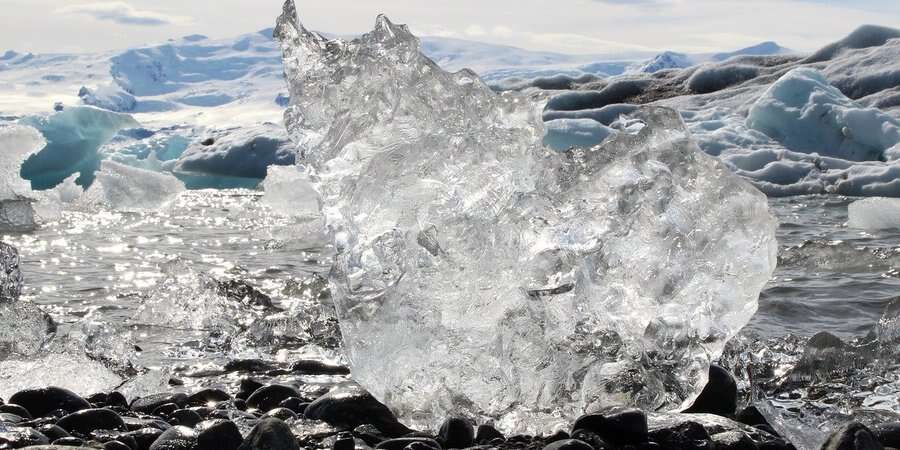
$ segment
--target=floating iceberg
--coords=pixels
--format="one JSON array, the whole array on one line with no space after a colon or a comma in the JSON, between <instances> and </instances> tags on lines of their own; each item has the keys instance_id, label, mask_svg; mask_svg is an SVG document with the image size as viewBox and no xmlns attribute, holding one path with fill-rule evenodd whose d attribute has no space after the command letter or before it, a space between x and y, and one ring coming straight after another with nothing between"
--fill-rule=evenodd
<instances>
[{"instance_id":1,"label":"floating iceberg","mask_svg":"<svg viewBox=\"0 0 900 450\"><path fill-rule=\"evenodd\" d=\"M101 159L98 150L120 130L140 126L131 116L89 107L77 107L67 109L48 116L32 116L21 120L22 124L29 125L41 132L47 142L45 147L27 159L21 167L22 177L30 181L33 189L49 189L59 184L73 174L79 173L78 185L89 186L93 181L95 172L99 169Z\"/></svg>"},{"instance_id":2,"label":"floating iceberg","mask_svg":"<svg viewBox=\"0 0 900 450\"><path fill-rule=\"evenodd\" d=\"M379 16L375 30L354 41L327 40L301 26L292 0L287 1L275 33L282 43L291 101L284 119L319 194L337 255L330 279L345 346L356 379L412 426L435 429L449 413L494 420L506 431L543 431L601 406L626 403L650 409L676 409L693 400L705 384L709 364L756 311L758 295L776 267L775 221L762 194L697 148L676 112L663 108L643 108L635 116L645 124L639 132L622 132L599 147L556 153L544 148L539 106L519 93L495 94L471 71L445 72L419 51L419 41L405 28Z\"/></svg>"},{"instance_id":3,"label":"floating iceberg","mask_svg":"<svg viewBox=\"0 0 900 450\"><path fill-rule=\"evenodd\" d=\"M45 145L45 141L37 131L30 127L15 125L0 125L0 178L0 223L0 231L25 232L33 230L36 226L34 209L32 200L28 197L31 193L29 183L20 176L21 165L30 155L39 150Z\"/></svg>"},{"instance_id":4,"label":"floating iceberg","mask_svg":"<svg viewBox=\"0 0 900 450\"><path fill-rule=\"evenodd\" d=\"M172 175L154 172L125 165L110 161L102 161L99 171L96 175L96 181L84 195L92 201L96 201L115 209L155 209L169 201L185 189L184 184Z\"/></svg>"},{"instance_id":5,"label":"floating iceberg","mask_svg":"<svg viewBox=\"0 0 900 450\"><path fill-rule=\"evenodd\" d=\"M881 198L875 197L854 202L848 206L849 214L849 220L848 224L850 227L871 230L894 229L900 229L900 199L892 198Z\"/></svg>"}]
</instances>

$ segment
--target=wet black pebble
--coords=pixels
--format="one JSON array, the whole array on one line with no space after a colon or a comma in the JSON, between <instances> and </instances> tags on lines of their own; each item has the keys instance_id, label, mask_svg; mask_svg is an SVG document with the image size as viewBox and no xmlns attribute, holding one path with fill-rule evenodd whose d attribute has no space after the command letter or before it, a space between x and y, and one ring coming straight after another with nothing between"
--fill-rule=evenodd
<instances>
[{"instance_id":1,"label":"wet black pebble","mask_svg":"<svg viewBox=\"0 0 900 450\"><path fill-rule=\"evenodd\" d=\"M556 441L550 443L544 447L544 450L595 450L590 444L576 439L564 439Z\"/></svg>"},{"instance_id":2,"label":"wet black pebble","mask_svg":"<svg viewBox=\"0 0 900 450\"><path fill-rule=\"evenodd\" d=\"M37 430L43 434L48 437L51 442L64 438L71 436L68 432L57 425L53 424L47 424L40 426Z\"/></svg>"},{"instance_id":3,"label":"wet black pebble","mask_svg":"<svg viewBox=\"0 0 900 450\"><path fill-rule=\"evenodd\" d=\"M407 434L411 431L399 422L386 406L379 402L369 393L354 383L344 383L337 386L333 390L317 399L306 408L305 415L308 419L324 421L336 427L353 428L365 424L371 424L389 437L398 437Z\"/></svg>"},{"instance_id":4,"label":"wet black pebble","mask_svg":"<svg viewBox=\"0 0 900 450\"><path fill-rule=\"evenodd\" d=\"M147 427L126 433L126 435L131 437L136 441L138 450L148 450L156 440L160 438L164 431L157 428Z\"/></svg>"},{"instance_id":5,"label":"wet black pebble","mask_svg":"<svg viewBox=\"0 0 900 450\"><path fill-rule=\"evenodd\" d=\"M605 441L616 445L638 444L648 441L648 427L646 414L639 409L620 407L612 407L596 413L585 415L576 420L572 428L574 437L577 430L585 430L595 433Z\"/></svg>"},{"instance_id":6,"label":"wet black pebble","mask_svg":"<svg viewBox=\"0 0 900 450\"><path fill-rule=\"evenodd\" d=\"M171 403L182 407L186 406L187 400L187 396L182 393L160 393L136 399L132 402L130 406L133 411L150 414L156 409L163 405Z\"/></svg>"},{"instance_id":7,"label":"wet black pebble","mask_svg":"<svg viewBox=\"0 0 900 450\"><path fill-rule=\"evenodd\" d=\"M354 436L360 439L368 445L373 447L380 443L388 438L379 430L375 427L369 424L365 424L355 428L353 431Z\"/></svg>"},{"instance_id":8,"label":"wet black pebble","mask_svg":"<svg viewBox=\"0 0 900 450\"><path fill-rule=\"evenodd\" d=\"M12 449L40 445L47 445L51 442L48 437L32 428L23 427L19 428L11 428L5 431L0 432L0 448L7 449Z\"/></svg>"},{"instance_id":9,"label":"wet black pebble","mask_svg":"<svg viewBox=\"0 0 900 450\"><path fill-rule=\"evenodd\" d=\"M763 425L770 426L767 420L756 407L751 405L739 411L735 416L735 420L741 423L752 426Z\"/></svg>"},{"instance_id":10,"label":"wet black pebble","mask_svg":"<svg viewBox=\"0 0 900 450\"><path fill-rule=\"evenodd\" d=\"M213 407L218 403L231 400L231 396L225 392L219 389L205 389L190 395L187 399L187 405L194 406Z\"/></svg>"},{"instance_id":11,"label":"wet black pebble","mask_svg":"<svg viewBox=\"0 0 900 450\"><path fill-rule=\"evenodd\" d=\"M0 413L0 423L7 424L18 424L28 420L24 418L15 414L9 413Z\"/></svg>"},{"instance_id":12,"label":"wet black pebble","mask_svg":"<svg viewBox=\"0 0 900 450\"><path fill-rule=\"evenodd\" d=\"M733 430L716 434L711 436L711 439L714 444L716 450L757 450L758 448L755 442L744 432L737 430Z\"/></svg>"},{"instance_id":13,"label":"wet black pebble","mask_svg":"<svg viewBox=\"0 0 900 450\"><path fill-rule=\"evenodd\" d=\"M197 446L197 450L238 450L244 440L235 423L228 420L217 419L202 422L195 428L198 433Z\"/></svg>"},{"instance_id":14,"label":"wet black pebble","mask_svg":"<svg viewBox=\"0 0 900 450\"><path fill-rule=\"evenodd\" d=\"M7 402L21 406L29 411L32 417L43 417L56 410L62 409L69 413L73 413L85 409L91 408L90 403L73 392L66 389L55 387L47 387L47 388L23 390L13 395Z\"/></svg>"},{"instance_id":15,"label":"wet black pebble","mask_svg":"<svg viewBox=\"0 0 900 450\"><path fill-rule=\"evenodd\" d=\"M154 409L151 413L152 415L162 417L166 417L170 415L181 408L177 404L173 403L167 403L162 405L161 405Z\"/></svg>"},{"instance_id":16,"label":"wet black pebble","mask_svg":"<svg viewBox=\"0 0 900 450\"><path fill-rule=\"evenodd\" d=\"M227 373L236 372L263 373L278 369L274 364L258 359L243 359L241 360L233 360L226 363L224 369Z\"/></svg>"},{"instance_id":17,"label":"wet black pebble","mask_svg":"<svg viewBox=\"0 0 900 450\"><path fill-rule=\"evenodd\" d=\"M488 444L498 439L501 440L505 440L504 435L491 425L485 424L478 426L475 437L476 443L481 445Z\"/></svg>"},{"instance_id":18,"label":"wet black pebble","mask_svg":"<svg viewBox=\"0 0 900 450\"><path fill-rule=\"evenodd\" d=\"M420 443L432 449L439 450L441 449L440 443L432 439L423 437L406 437L404 438L398 438L386 440L378 444L375 448L379 450L401 450L414 443Z\"/></svg>"},{"instance_id":19,"label":"wet black pebble","mask_svg":"<svg viewBox=\"0 0 900 450\"><path fill-rule=\"evenodd\" d=\"M285 408L289 409L297 414L302 415L305 411L309 404L309 403L300 398L295 397L291 397L286 399L279 403L278 407Z\"/></svg>"},{"instance_id":20,"label":"wet black pebble","mask_svg":"<svg viewBox=\"0 0 900 450\"><path fill-rule=\"evenodd\" d=\"M254 379L250 378L243 378L240 382L239 390L235 397L238 399L246 400L257 390L265 386L264 384Z\"/></svg>"},{"instance_id":21,"label":"wet black pebble","mask_svg":"<svg viewBox=\"0 0 900 450\"><path fill-rule=\"evenodd\" d=\"M13 404L7 404L3 405L0 405L0 413L6 413L13 414L25 419L31 419L33 418L29 411L25 408L19 405Z\"/></svg>"},{"instance_id":22,"label":"wet black pebble","mask_svg":"<svg viewBox=\"0 0 900 450\"><path fill-rule=\"evenodd\" d=\"M729 417L736 413L738 398L738 391L736 382L733 376L728 370L716 365L711 365L709 369L709 379L706 385L698 397L690 407L683 412L688 413L706 413Z\"/></svg>"},{"instance_id":23,"label":"wet black pebble","mask_svg":"<svg viewBox=\"0 0 900 450\"><path fill-rule=\"evenodd\" d=\"M52 443L52 445L57 446L82 447L85 442L81 438L71 437L66 437L55 440Z\"/></svg>"},{"instance_id":24,"label":"wet black pebble","mask_svg":"<svg viewBox=\"0 0 900 450\"><path fill-rule=\"evenodd\" d=\"M125 423L119 415L110 409L101 408L99 409L87 409L67 415L58 421L57 425L70 433L85 436L96 430L112 430L127 431Z\"/></svg>"},{"instance_id":25,"label":"wet black pebble","mask_svg":"<svg viewBox=\"0 0 900 450\"><path fill-rule=\"evenodd\" d=\"M893 422L889 423L881 424L872 428L873 433L883 446L894 448L900 448L900 422Z\"/></svg>"},{"instance_id":26,"label":"wet black pebble","mask_svg":"<svg viewBox=\"0 0 900 450\"><path fill-rule=\"evenodd\" d=\"M475 433L474 426L467 419L458 417L450 417L444 421L439 430L438 436L438 440L445 449L449 449L453 448L460 449L464 449L473 446L475 441Z\"/></svg>"},{"instance_id":27,"label":"wet black pebble","mask_svg":"<svg viewBox=\"0 0 900 450\"><path fill-rule=\"evenodd\" d=\"M594 432L583 429L577 429L572 432L570 438L587 443L596 450L609 450L614 447L605 441L601 436Z\"/></svg>"},{"instance_id":28,"label":"wet black pebble","mask_svg":"<svg viewBox=\"0 0 900 450\"><path fill-rule=\"evenodd\" d=\"M688 450L710 450L712 446L711 438L708 432L701 424L694 422L684 422L672 427L656 430L650 434L650 440L659 444L663 449Z\"/></svg>"},{"instance_id":29,"label":"wet black pebble","mask_svg":"<svg viewBox=\"0 0 900 450\"><path fill-rule=\"evenodd\" d=\"M169 421L175 425L180 425L192 428L204 420L197 412L187 409L181 409L175 411L168 415Z\"/></svg>"},{"instance_id":30,"label":"wet black pebble","mask_svg":"<svg viewBox=\"0 0 900 450\"><path fill-rule=\"evenodd\" d=\"M851 422L840 427L833 432L822 446L822 450L883 450L883 445L875 436L870 429L858 422Z\"/></svg>"},{"instance_id":31,"label":"wet black pebble","mask_svg":"<svg viewBox=\"0 0 900 450\"><path fill-rule=\"evenodd\" d=\"M293 363L291 368L291 372L308 375L349 375L351 370L347 367L338 365L328 364L324 362L315 360L300 360Z\"/></svg>"},{"instance_id":32,"label":"wet black pebble","mask_svg":"<svg viewBox=\"0 0 900 450\"><path fill-rule=\"evenodd\" d=\"M299 446L297 441L287 424L280 420L275 418L265 418L260 420L239 448L241 450L299 450Z\"/></svg>"},{"instance_id":33,"label":"wet black pebble","mask_svg":"<svg viewBox=\"0 0 900 450\"><path fill-rule=\"evenodd\" d=\"M117 440L112 440L114 441L109 441L103 444L103 450L133 450L128 445L122 442Z\"/></svg>"},{"instance_id":34,"label":"wet black pebble","mask_svg":"<svg viewBox=\"0 0 900 450\"><path fill-rule=\"evenodd\" d=\"M263 417L272 417L277 418L283 421L288 421L297 418L297 414L293 411L289 409L281 407L278 407L267 412Z\"/></svg>"},{"instance_id":35,"label":"wet black pebble","mask_svg":"<svg viewBox=\"0 0 900 450\"><path fill-rule=\"evenodd\" d=\"M348 433L340 433L337 437L333 445L333 450L354 450L356 446L354 438Z\"/></svg>"},{"instance_id":36,"label":"wet black pebble","mask_svg":"<svg viewBox=\"0 0 900 450\"><path fill-rule=\"evenodd\" d=\"M294 387L283 385L268 385L256 390L246 401L248 408L260 411L264 413L276 408L285 399L302 396Z\"/></svg>"},{"instance_id":37,"label":"wet black pebble","mask_svg":"<svg viewBox=\"0 0 900 450\"><path fill-rule=\"evenodd\" d=\"M193 450L197 443L197 433L190 428L179 426L174 426L161 434L153 443L148 450Z\"/></svg>"}]
</instances>

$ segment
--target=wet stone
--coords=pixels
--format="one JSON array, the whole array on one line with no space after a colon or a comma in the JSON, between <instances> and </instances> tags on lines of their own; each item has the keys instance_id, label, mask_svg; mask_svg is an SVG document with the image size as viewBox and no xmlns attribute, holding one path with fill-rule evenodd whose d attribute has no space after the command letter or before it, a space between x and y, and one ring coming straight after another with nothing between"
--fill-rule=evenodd
<instances>
[{"instance_id":1,"label":"wet stone","mask_svg":"<svg viewBox=\"0 0 900 450\"><path fill-rule=\"evenodd\" d=\"M747 434L737 430L711 435L711 439L715 446L715 450L757 450L757 445Z\"/></svg>"},{"instance_id":2,"label":"wet stone","mask_svg":"<svg viewBox=\"0 0 900 450\"><path fill-rule=\"evenodd\" d=\"M590 444L579 440L573 439L564 439L549 443L544 448L544 450L595 450Z\"/></svg>"},{"instance_id":3,"label":"wet stone","mask_svg":"<svg viewBox=\"0 0 900 450\"><path fill-rule=\"evenodd\" d=\"M738 395L738 390L736 382L733 376L728 370L716 365L711 365L709 369L709 379L706 385L690 408L684 411L686 413L706 413L729 417L733 415L737 409Z\"/></svg>"},{"instance_id":4,"label":"wet stone","mask_svg":"<svg viewBox=\"0 0 900 450\"><path fill-rule=\"evenodd\" d=\"M263 417L273 417L287 422L288 421L297 418L297 414L293 411L286 408L278 407L267 412Z\"/></svg>"},{"instance_id":5,"label":"wet stone","mask_svg":"<svg viewBox=\"0 0 900 450\"><path fill-rule=\"evenodd\" d=\"M300 360L293 363L291 367L291 372L308 375L350 375L350 368L343 366L330 364L316 360Z\"/></svg>"},{"instance_id":6,"label":"wet stone","mask_svg":"<svg viewBox=\"0 0 900 450\"><path fill-rule=\"evenodd\" d=\"M573 431L582 430L590 431L598 435L606 442L623 445L628 444L639 444L648 440L648 424L646 415L642 410L631 408L615 407L597 413L585 415L576 420L572 427Z\"/></svg>"},{"instance_id":7,"label":"wet stone","mask_svg":"<svg viewBox=\"0 0 900 450\"><path fill-rule=\"evenodd\" d=\"M699 423L689 421L680 423L670 428L664 428L651 432L649 436L650 440L659 444L663 449L680 450L710 450L712 446L711 438L707 430Z\"/></svg>"},{"instance_id":8,"label":"wet stone","mask_svg":"<svg viewBox=\"0 0 900 450\"><path fill-rule=\"evenodd\" d=\"M424 437L406 437L402 438L398 438L386 440L378 444L375 448L379 450L402 450L408 446L414 444L420 444L428 448L439 450L442 448L438 442L432 439Z\"/></svg>"},{"instance_id":9,"label":"wet stone","mask_svg":"<svg viewBox=\"0 0 900 450\"><path fill-rule=\"evenodd\" d=\"M900 422L893 422L889 423L881 424L872 428L873 433L883 446L894 448L900 448Z\"/></svg>"},{"instance_id":10,"label":"wet stone","mask_svg":"<svg viewBox=\"0 0 900 450\"><path fill-rule=\"evenodd\" d=\"M408 434L411 430L400 423L387 407L378 401L369 393L354 383L344 383L317 399L308 406L305 412L306 419L320 420L335 426L351 429L364 424L370 424L389 437L396 437Z\"/></svg>"},{"instance_id":11,"label":"wet stone","mask_svg":"<svg viewBox=\"0 0 900 450\"><path fill-rule=\"evenodd\" d=\"M49 438L33 428L21 427L15 427L4 431L0 431L0 448L21 448L29 446L42 445L46 445L50 443Z\"/></svg>"},{"instance_id":12,"label":"wet stone","mask_svg":"<svg viewBox=\"0 0 900 450\"><path fill-rule=\"evenodd\" d=\"M8 402L22 406L29 411L32 417L43 417L54 411L61 409L69 413L73 413L85 409L91 408L91 404L78 395L69 390L56 387L47 387L39 389L30 389L21 391L13 395Z\"/></svg>"},{"instance_id":13,"label":"wet stone","mask_svg":"<svg viewBox=\"0 0 900 450\"><path fill-rule=\"evenodd\" d=\"M236 398L246 400L257 390L265 386L264 384L254 379L250 378L245 378L240 381L239 391L236 395Z\"/></svg>"},{"instance_id":14,"label":"wet stone","mask_svg":"<svg viewBox=\"0 0 900 450\"><path fill-rule=\"evenodd\" d=\"M243 438L236 424L228 420L217 419L202 422L196 426L196 430L198 433L197 444L197 450L237 450L243 442Z\"/></svg>"},{"instance_id":15,"label":"wet stone","mask_svg":"<svg viewBox=\"0 0 900 450\"><path fill-rule=\"evenodd\" d=\"M105 408L99 409L88 409L67 415L58 421L57 425L70 433L82 435L87 435L96 430L115 430L126 431L127 427L121 417L113 411Z\"/></svg>"},{"instance_id":16,"label":"wet stone","mask_svg":"<svg viewBox=\"0 0 900 450\"><path fill-rule=\"evenodd\" d=\"M134 439L137 443L138 450L148 450L158 438L160 438L164 431L157 428L144 428L126 433L126 435Z\"/></svg>"},{"instance_id":17,"label":"wet stone","mask_svg":"<svg viewBox=\"0 0 900 450\"><path fill-rule=\"evenodd\" d=\"M767 420L756 407L751 405L739 411L735 416L735 420L741 423L752 426L763 425L769 425Z\"/></svg>"},{"instance_id":18,"label":"wet stone","mask_svg":"<svg viewBox=\"0 0 900 450\"><path fill-rule=\"evenodd\" d=\"M52 443L52 445L57 446L78 447L82 447L85 441L79 438L74 437L66 437L55 440Z\"/></svg>"},{"instance_id":19,"label":"wet stone","mask_svg":"<svg viewBox=\"0 0 900 450\"><path fill-rule=\"evenodd\" d=\"M851 422L840 427L831 434L828 439L823 445L822 450L883 450L883 445L869 429L863 424L856 422Z\"/></svg>"},{"instance_id":20,"label":"wet stone","mask_svg":"<svg viewBox=\"0 0 900 450\"><path fill-rule=\"evenodd\" d=\"M130 406L133 411L149 414L154 412L153 411L163 405L171 403L180 406L186 406L187 400L187 396L182 393L161 393L147 396L134 400Z\"/></svg>"},{"instance_id":21,"label":"wet stone","mask_svg":"<svg viewBox=\"0 0 900 450\"><path fill-rule=\"evenodd\" d=\"M305 402L302 398L292 397L287 399L286 399L279 403L278 407L283 408L289 409L297 414L302 415L305 411L309 404L309 402Z\"/></svg>"},{"instance_id":22,"label":"wet stone","mask_svg":"<svg viewBox=\"0 0 900 450\"><path fill-rule=\"evenodd\" d=\"M70 434L65 430L57 425L53 424L46 424L39 427L37 430L49 438L51 442L63 438L70 437Z\"/></svg>"},{"instance_id":23,"label":"wet stone","mask_svg":"<svg viewBox=\"0 0 900 450\"><path fill-rule=\"evenodd\" d=\"M182 409L172 412L169 416L170 422L175 424L193 428L199 423L203 421L203 419L197 412L187 409Z\"/></svg>"},{"instance_id":24,"label":"wet stone","mask_svg":"<svg viewBox=\"0 0 900 450\"><path fill-rule=\"evenodd\" d=\"M193 430L189 428L181 426L174 426L160 435L153 443L148 450L191 450L196 446L197 440L197 433Z\"/></svg>"},{"instance_id":25,"label":"wet stone","mask_svg":"<svg viewBox=\"0 0 900 450\"><path fill-rule=\"evenodd\" d=\"M493 426L485 424L478 426L476 433L475 439L476 443L481 444L487 444L499 439L500 440L505 440L504 435Z\"/></svg>"},{"instance_id":26,"label":"wet stone","mask_svg":"<svg viewBox=\"0 0 900 450\"><path fill-rule=\"evenodd\" d=\"M18 415L10 413L0 413L0 423L9 424L18 424L28 420Z\"/></svg>"},{"instance_id":27,"label":"wet stone","mask_svg":"<svg viewBox=\"0 0 900 450\"><path fill-rule=\"evenodd\" d=\"M259 421L240 447L240 450L299 450L299 446L296 439L292 433L290 427L280 420L275 418L264 418Z\"/></svg>"},{"instance_id":28,"label":"wet stone","mask_svg":"<svg viewBox=\"0 0 900 450\"><path fill-rule=\"evenodd\" d=\"M187 399L187 404L191 406L214 406L218 403L231 400L231 396L225 392L219 389L205 389L190 395Z\"/></svg>"},{"instance_id":29,"label":"wet stone","mask_svg":"<svg viewBox=\"0 0 900 450\"><path fill-rule=\"evenodd\" d=\"M467 419L456 417L452 417L445 420L440 429L438 435L438 441L442 444L443 448L448 448L464 449L474 445L475 439L475 431L473 426Z\"/></svg>"}]
</instances>

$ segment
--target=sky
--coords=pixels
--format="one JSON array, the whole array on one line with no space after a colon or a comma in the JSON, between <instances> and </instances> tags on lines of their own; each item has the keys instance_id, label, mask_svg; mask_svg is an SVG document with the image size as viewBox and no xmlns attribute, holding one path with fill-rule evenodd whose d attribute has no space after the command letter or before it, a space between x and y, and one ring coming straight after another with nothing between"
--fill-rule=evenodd
<instances>
[{"instance_id":1,"label":"sky","mask_svg":"<svg viewBox=\"0 0 900 450\"><path fill-rule=\"evenodd\" d=\"M377 13L385 13L395 22L407 24L419 36L442 36L515 46L527 49L578 54L613 54L631 51L662 51L703 52L731 50L771 40L794 50L811 51L842 37L863 23L900 27L900 0L883 0L296 0L301 19L309 28L335 34L355 34L370 30ZM0 0L0 14L4 23L0 30L0 52L9 49L39 53L89 52L121 49L159 42L191 34L202 34L215 38L224 38L272 27L284 0Z\"/></svg>"}]
</instances>

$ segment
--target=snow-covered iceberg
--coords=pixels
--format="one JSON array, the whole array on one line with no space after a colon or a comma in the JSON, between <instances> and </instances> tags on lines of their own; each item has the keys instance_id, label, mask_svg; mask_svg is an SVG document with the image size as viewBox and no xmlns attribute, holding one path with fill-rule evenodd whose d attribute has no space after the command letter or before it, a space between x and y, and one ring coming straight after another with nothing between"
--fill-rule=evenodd
<instances>
[{"instance_id":1,"label":"snow-covered iceberg","mask_svg":"<svg viewBox=\"0 0 900 450\"><path fill-rule=\"evenodd\" d=\"M632 119L642 122L595 148L556 152L543 148L544 129L536 103L516 93L495 94L471 71L447 73L420 52L419 41L405 28L379 16L374 30L351 42L325 38L302 27L292 0L287 1L276 32L282 43L291 101L284 119L309 178L322 198L323 212L337 255L329 280L354 378L413 426L436 427L449 413L494 420L507 431L543 431L599 406L626 403L653 409L676 409L693 399L705 384L709 364L756 310L757 298L775 268L775 223L763 195L697 148L675 110L643 107Z\"/></svg>"}]
</instances>

